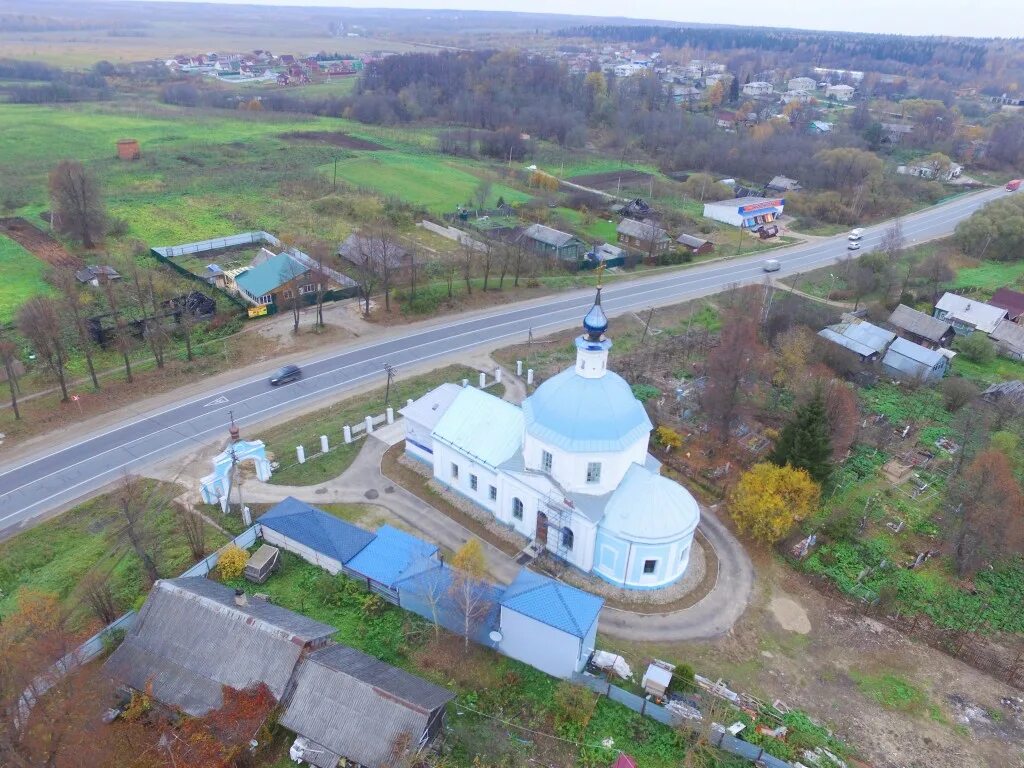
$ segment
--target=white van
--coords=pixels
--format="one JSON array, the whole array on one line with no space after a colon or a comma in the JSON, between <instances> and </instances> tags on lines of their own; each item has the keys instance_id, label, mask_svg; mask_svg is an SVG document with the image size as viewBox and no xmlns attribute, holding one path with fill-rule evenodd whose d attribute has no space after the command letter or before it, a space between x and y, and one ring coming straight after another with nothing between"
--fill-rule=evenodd
<instances>
[{"instance_id":1,"label":"white van","mask_svg":"<svg viewBox=\"0 0 1024 768\"><path fill-rule=\"evenodd\" d=\"M860 228L855 228L849 233L848 238L849 241L860 241L864 234L864 229Z\"/></svg>"},{"instance_id":2,"label":"white van","mask_svg":"<svg viewBox=\"0 0 1024 768\"><path fill-rule=\"evenodd\" d=\"M767 259L763 264L763 270L766 272L771 272L778 271L782 268L780 262L776 259Z\"/></svg>"}]
</instances>

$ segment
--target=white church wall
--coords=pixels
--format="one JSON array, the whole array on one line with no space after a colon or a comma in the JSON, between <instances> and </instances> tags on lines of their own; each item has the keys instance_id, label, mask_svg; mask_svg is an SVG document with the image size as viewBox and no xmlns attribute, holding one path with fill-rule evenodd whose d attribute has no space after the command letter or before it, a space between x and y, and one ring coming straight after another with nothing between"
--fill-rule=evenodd
<instances>
[{"instance_id":1,"label":"white church wall","mask_svg":"<svg viewBox=\"0 0 1024 768\"><path fill-rule=\"evenodd\" d=\"M688 565L692 545L693 531L673 541L661 543L640 543L626 541L602 529L598 533L595 544L593 571L613 584L627 588L640 589L658 588L671 583L681 577ZM644 567L653 562L653 571L647 574Z\"/></svg>"},{"instance_id":2,"label":"white church wall","mask_svg":"<svg viewBox=\"0 0 1024 768\"><path fill-rule=\"evenodd\" d=\"M542 453L547 450L552 456L552 477L568 492L601 495L612 492L621 482L626 472L633 463L644 464L648 450L649 437L643 436L621 452L574 453L545 443L527 433L524 444L524 465L532 470L542 471ZM600 483L587 483L587 469L590 462L599 462L601 466Z\"/></svg>"},{"instance_id":3,"label":"white church wall","mask_svg":"<svg viewBox=\"0 0 1024 768\"><path fill-rule=\"evenodd\" d=\"M433 472L435 479L484 508L493 513L497 512L500 497L498 493L499 484L498 475L490 469L439 441L434 441ZM458 466L458 477L453 476L452 465ZM495 487L495 499L490 498L490 490ZM474 475L476 479L476 488L472 488Z\"/></svg>"}]
</instances>

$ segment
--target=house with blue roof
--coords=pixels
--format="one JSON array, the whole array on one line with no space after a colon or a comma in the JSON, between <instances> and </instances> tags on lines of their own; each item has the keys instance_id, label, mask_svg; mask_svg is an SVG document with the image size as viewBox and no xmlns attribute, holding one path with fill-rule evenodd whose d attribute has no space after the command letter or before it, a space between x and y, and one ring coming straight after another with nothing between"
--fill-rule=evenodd
<instances>
[{"instance_id":1,"label":"house with blue roof","mask_svg":"<svg viewBox=\"0 0 1024 768\"><path fill-rule=\"evenodd\" d=\"M603 603L602 598L524 568L500 598L499 651L556 677L567 678L582 670L595 648L598 619Z\"/></svg>"},{"instance_id":2,"label":"house with blue roof","mask_svg":"<svg viewBox=\"0 0 1024 768\"><path fill-rule=\"evenodd\" d=\"M289 496L258 518L264 540L268 544L281 547L324 569L333 574L337 574L375 539L375 534L341 520L326 512Z\"/></svg>"},{"instance_id":3,"label":"house with blue roof","mask_svg":"<svg viewBox=\"0 0 1024 768\"><path fill-rule=\"evenodd\" d=\"M648 451L653 424L626 381L607 367L611 341L606 335L608 324L598 288L596 300L583 321L584 334L576 339L577 363L544 382L519 407L481 390L444 385L404 408L407 455L430 464L434 479L459 493L532 542L535 552L546 552L571 565L627 589L661 588L682 578L688 566L693 537L700 518L699 505L685 487L660 474L660 464Z\"/></svg>"}]
</instances>

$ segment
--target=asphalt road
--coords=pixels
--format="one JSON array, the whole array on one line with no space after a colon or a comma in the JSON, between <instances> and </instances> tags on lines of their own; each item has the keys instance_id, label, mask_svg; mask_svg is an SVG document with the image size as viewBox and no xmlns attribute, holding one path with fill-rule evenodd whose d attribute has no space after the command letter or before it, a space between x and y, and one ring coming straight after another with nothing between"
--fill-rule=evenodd
<instances>
[{"instance_id":1,"label":"asphalt road","mask_svg":"<svg viewBox=\"0 0 1024 768\"><path fill-rule=\"evenodd\" d=\"M384 362L401 368L452 355L460 351L504 340L525 340L528 331L545 332L579 323L593 299L593 291L574 291L528 305L507 305L489 314L473 316L424 329L410 328L405 335L369 344L306 365L302 381L272 389L264 378L250 379L118 425L72 444L62 445L55 435L55 451L0 473L0 530L29 523L32 519L110 483L127 471L192 450L225 436L229 409L240 426L300 407L326 395L344 391L372 377L381 377ZM764 281L763 255L736 258L714 264L611 284L603 290L603 303L609 315L677 302L717 292L730 285ZM1011 194L1000 188L962 196L902 219L902 229L908 245L950 234L958 222L989 201ZM783 264L777 277L827 266L847 254L845 235L773 251L769 254ZM858 256L879 246L889 224L867 227Z\"/></svg>"}]
</instances>

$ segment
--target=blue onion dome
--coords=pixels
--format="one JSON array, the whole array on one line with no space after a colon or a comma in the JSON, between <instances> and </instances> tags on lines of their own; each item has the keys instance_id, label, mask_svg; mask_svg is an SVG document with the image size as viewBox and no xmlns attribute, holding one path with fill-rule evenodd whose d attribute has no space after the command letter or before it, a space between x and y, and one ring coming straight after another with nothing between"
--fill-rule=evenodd
<instances>
[{"instance_id":1,"label":"blue onion dome","mask_svg":"<svg viewBox=\"0 0 1024 768\"><path fill-rule=\"evenodd\" d=\"M583 325L591 341L599 341L608 328L608 319L603 310L601 304L601 288L598 286L595 302L584 318Z\"/></svg>"}]
</instances>

